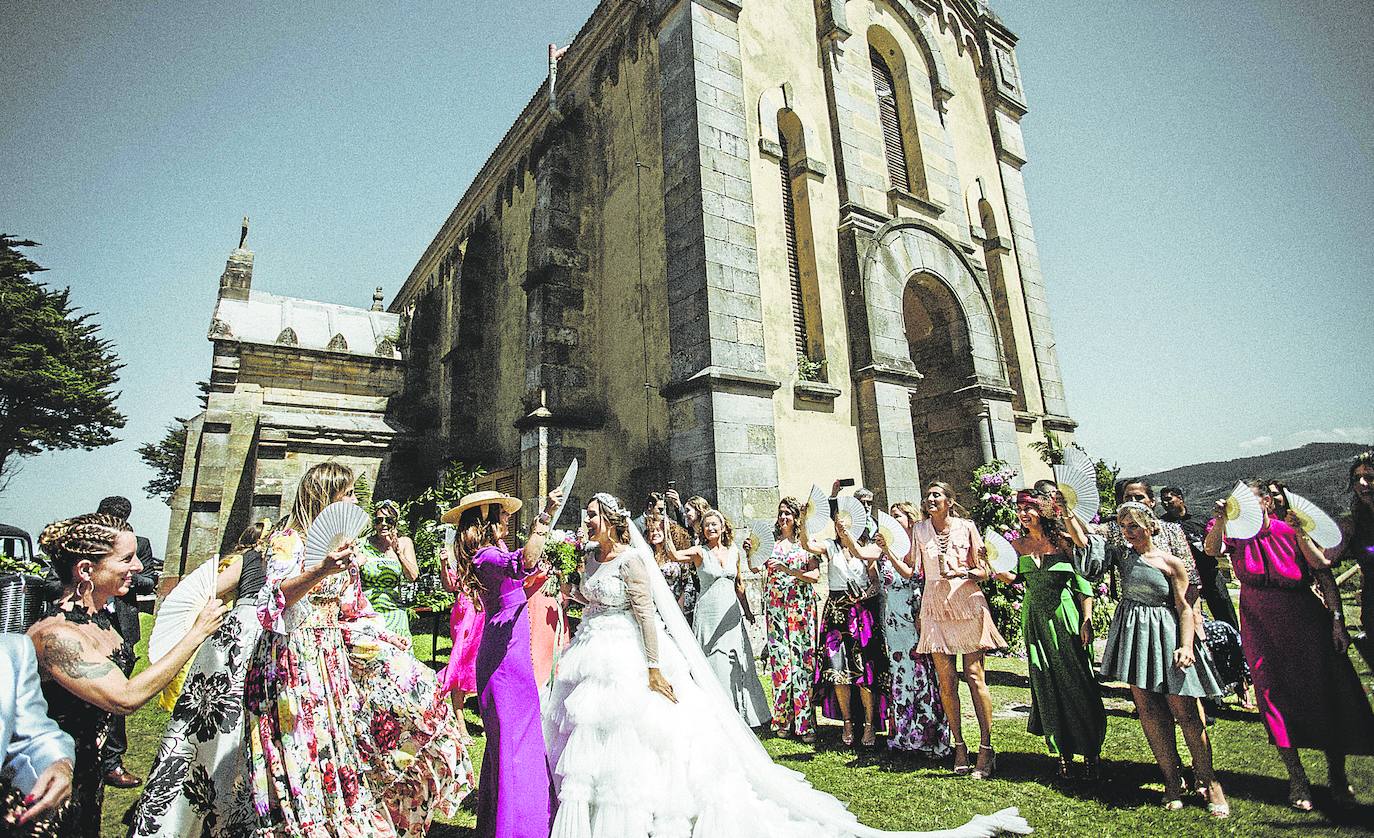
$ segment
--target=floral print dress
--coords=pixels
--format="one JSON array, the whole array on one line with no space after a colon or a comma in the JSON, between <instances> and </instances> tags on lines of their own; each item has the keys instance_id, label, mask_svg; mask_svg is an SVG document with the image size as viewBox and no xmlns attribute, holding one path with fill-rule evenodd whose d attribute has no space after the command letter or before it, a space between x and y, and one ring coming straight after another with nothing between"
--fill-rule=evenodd
<instances>
[{"instance_id":1,"label":"floral print dress","mask_svg":"<svg viewBox=\"0 0 1374 838\"><path fill-rule=\"evenodd\" d=\"M815 647L817 634L816 593L812 585L780 569L768 573L764 590L764 608L767 630L766 664L772 678L773 692L772 726L774 730L804 735L812 731L812 681L815 664ZM771 556L786 568L801 572L809 563L812 557L797 544L787 541L778 541Z\"/></svg>"},{"instance_id":2,"label":"floral print dress","mask_svg":"<svg viewBox=\"0 0 1374 838\"><path fill-rule=\"evenodd\" d=\"M447 702L439 696L433 674L408 653L409 643L389 632L363 596L357 568L328 576L296 604L287 607L280 585L303 570L304 549L301 534L288 529L273 536L264 586L257 599L257 615L264 630L250 660L244 689L246 749L258 835L267 836L423 836L435 811L451 814L472 786L472 771Z\"/></svg>"},{"instance_id":3,"label":"floral print dress","mask_svg":"<svg viewBox=\"0 0 1374 838\"><path fill-rule=\"evenodd\" d=\"M921 752L933 757L945 756L952 751L950 731L940 698L939 684L931 655L916 653L919 637L920 612L924 578L918 570L909 579L897 574L888 562L883 562L880 571L885 606L883 627L890 665L890 692L889 717L892 731L887 747L896 750Z\"/></svg>"}]
</instances>

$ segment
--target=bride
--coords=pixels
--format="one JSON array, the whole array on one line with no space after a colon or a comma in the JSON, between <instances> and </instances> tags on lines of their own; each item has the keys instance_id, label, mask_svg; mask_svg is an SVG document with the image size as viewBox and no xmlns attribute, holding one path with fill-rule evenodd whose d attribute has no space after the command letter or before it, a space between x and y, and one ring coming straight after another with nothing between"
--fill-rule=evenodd
<instances>
[{"instance_id":1,"label":"bride","mask_svg":"<svg viewBox=\"0 0 1374 838\"><path fill-rule=\"evenodd\" d=\"M796 838L901 836L905 838L985 838L1003 831L1025 834L1031 830L1013 808L975 818L961 828L931 832L887 833L862 826L840 801L811 787L802 775L773 763L719 685L645 543L618 500L602 492L586 504L587 535L599 545L599 560L589 556L580 592L587 603L583 620L562 658L544 713L545 736L560 804L550 838L727 838L738 835Z\"/></svg>"}]
</instances>

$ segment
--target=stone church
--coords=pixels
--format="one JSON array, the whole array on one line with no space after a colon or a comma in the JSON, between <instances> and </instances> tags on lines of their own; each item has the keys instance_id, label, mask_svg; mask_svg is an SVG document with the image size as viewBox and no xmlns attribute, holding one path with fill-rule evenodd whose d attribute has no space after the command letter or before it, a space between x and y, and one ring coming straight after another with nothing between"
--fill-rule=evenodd
<instances>
[{"instance_id":1,"label":"stone church","mask_svg":"<svg viewBox=\"0 0 1374 838\"><path fill-rule=\"evenodd\" d=\"M550 53L548 75L445 220L384 313L289 300L257 313L279 329L306 313L357 328L342 350L329 338L250 337L235 312L215 323L215 389L187 457L188 476L206 456L209 430L249 452L220 466L177 496L169 550L198 541L192 532L233 521L229 507L254 513L289 502L290 482L315 455L351 456L399 495L423 486L451 459L484 466L502 486L530 500L547 491L574 457L583 465L577 496L605 487L632 501L673 481L683 494L702 494L735 518L771 517L778 498L849 476L875 489L880 502L919 498L923 479L966 485L972 468L996 456L1032 479L1049 474L1028 446L1047 431L1072 436L1022 170L1028 159L1019 124L1028 110L1012 32L979 0L603 0L569 46ZM306 412L324 414L317 428L293 426Z\"/></svg>"}]
</instances>

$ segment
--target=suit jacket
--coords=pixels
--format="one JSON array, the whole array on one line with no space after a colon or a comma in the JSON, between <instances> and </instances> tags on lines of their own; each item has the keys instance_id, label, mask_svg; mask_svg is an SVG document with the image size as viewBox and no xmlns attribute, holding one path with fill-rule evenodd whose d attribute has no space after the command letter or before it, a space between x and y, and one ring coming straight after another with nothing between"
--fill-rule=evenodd
<instances>
[{"instance_id":1,"label":"suit jacket","mask_svg":"<svg viewBox=\"0 0 1374 838\"><path fill-rule=\"evenodd\" d=\"M31 791L39 776L59 759L75 760L73 739L48 716L48 707L41 689L35 648L26 634L0 634L0 756L3 760L0 770L14 773L14 783L25 795Z\"/></svg>"}]
</instances>

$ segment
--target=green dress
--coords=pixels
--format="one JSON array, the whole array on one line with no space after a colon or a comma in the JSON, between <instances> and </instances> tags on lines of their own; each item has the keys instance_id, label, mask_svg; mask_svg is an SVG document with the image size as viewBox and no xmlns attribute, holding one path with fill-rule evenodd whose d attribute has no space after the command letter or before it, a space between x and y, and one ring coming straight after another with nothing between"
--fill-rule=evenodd
<instances>
[{"instance_id":1,"label":"green dress","mask_svg":"<svg viewBox=\"0 0 1374 838\"><path fill-rule=\"evenodd\" d=\"M1044 555L1040 567L1031 556L1019 556L1018 573L1026 587L1021 614L1028 661L1032 704L1027 731L1044 736L1049 754L1067 757L1074 754L1097 758L1102 748L1106 730L1106 717L1089 650L1082 645L1078 636L1082 618L1076 596L1094 596L1090 583L1076 572L1069 556L1061 554Z\"/></svg>"},{"instance_id":2,"label":"green dress","mask_svg":"<svg viewBox=\"0 0 1374 838\"><path fill-rule=\"evenodd\" d=\"M403 567L397 558L384 555L369 542L364 542L359 550L365 558L365 563L359 568L364 593L373 608L384 620L388 629L394 634L407 639L411 638L409 619L406 609L397 603L398 588L405 580Z\"/></svg>"}]
</instances>

